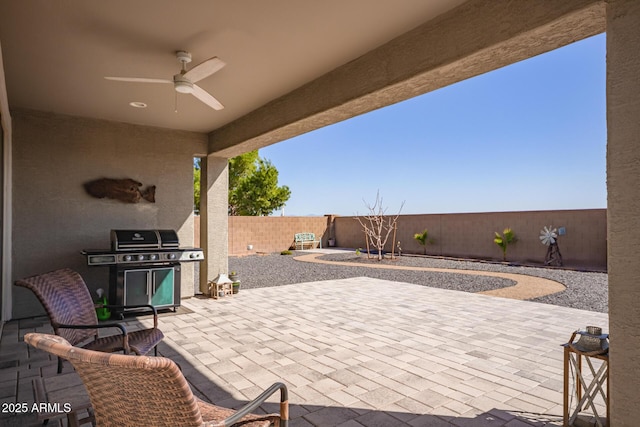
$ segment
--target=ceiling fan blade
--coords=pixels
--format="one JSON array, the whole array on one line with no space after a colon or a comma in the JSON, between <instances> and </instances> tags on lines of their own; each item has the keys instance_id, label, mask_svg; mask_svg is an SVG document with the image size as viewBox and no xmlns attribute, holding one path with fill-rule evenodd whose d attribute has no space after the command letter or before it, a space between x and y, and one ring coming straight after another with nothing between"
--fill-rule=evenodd
<instances>
[{"instance_id":1,"label":"ceiling fan blade","mask_svg":"<svg viewBox=\"0 0 640 427\"><path fill-rule=\"evenodd\" d=\"M194 84L193 86L193 90L192 94L201 101L206 104L212 108L216 110L220 110L225 107L215 98L207 92L198 86Z\"/></svg>"},{"instance_id":2,"label":"ceiling fan blade","mask_svg":"<svg viewBox=\"0 0 640 427\"><path fill-rule=\"evenodd\" d=\"M184 77L192 81L192 82L196 82L209 76L224 67L227 64L221 60L217 57L213 57L209 59L194 67L190 70L185 73Z\"/></svg>"},{"instance_id":3,"label":"ceiling fan blade","mask_svg":"<svg viewBox=\"0 0 640 427\"><path fill-rule=\"evenodd\" d=\"M144 78L139 78L119 77L103 77L108 80L119 81L129 82L150 83L173 83L173 80L162 79Z\"/></svg>"}]
</instances>

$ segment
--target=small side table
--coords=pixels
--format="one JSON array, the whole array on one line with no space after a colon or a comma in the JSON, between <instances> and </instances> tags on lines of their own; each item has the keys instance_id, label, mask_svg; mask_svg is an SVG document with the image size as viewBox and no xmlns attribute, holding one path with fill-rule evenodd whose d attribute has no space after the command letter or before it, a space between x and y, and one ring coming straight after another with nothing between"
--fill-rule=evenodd
<instances>
[{"instance_id":1,"label":"small side table","mask_svg":"<svg viewBox=\"0 0 640 427\"><path fill-rule=\"evenodd\" d=\"M590 351L573 343L576 335L586 335L593 338L593 336L581 331L575 331L568 343L562 345L564 349L564 392L563 415L563 427L573 426L580 413L584 409L591 410L597 427L608 427L610 418L609 409L609 364L608 351L598 350ZM569 406L570 392L570 372L571 367L575 373L575 396L577 400L577 404L572 413ZM594 401L599 394L602 398L606 409L606 418L599 414ZM600 360L601 363L597 370L592 359ZM583 356L590 371L583 370ZM608 340L608 334L604 334L595 338ZM590 372L591 377L584 377Z\"/></svg>"}]
</instances>

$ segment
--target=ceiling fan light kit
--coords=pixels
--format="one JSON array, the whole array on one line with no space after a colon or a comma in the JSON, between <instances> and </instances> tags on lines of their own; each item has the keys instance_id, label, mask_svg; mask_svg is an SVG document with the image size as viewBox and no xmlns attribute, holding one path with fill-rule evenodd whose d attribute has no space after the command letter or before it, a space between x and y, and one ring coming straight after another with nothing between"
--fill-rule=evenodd
<instances>
[{"instance_id":1,"label":"ceiling fan light kit","mask_svg":"<svg viewBox=\"0 0 640 427\"><path fill-rule=\"evenodd\" d=\"M174 87L177 92L182 93L189 94L193 92L193 83L188 80L184 78L182 74L177 74L175 75L174 76Z\"/></svg>"},{"instance_id":2,"label":"ceiling fan light kit","mask_svg":"<svg viewBox=\"0 0 640 427\"><path fill-rule=\"evenodd\" d=\"M186 65L192 61L191 53L184 51L176 51L176 58L181 64L181 71L173 76L173 80L150 78L126 77L104 77L108 80L141 83L173 83L176 92L186 94L191 94L203 103L216 110L222 110L224 107L217 99L194 83L203 79L211 75L225 66L226 64L217 57L213 57L199 64L187 71Z\"/></svg>"}]
</instances>

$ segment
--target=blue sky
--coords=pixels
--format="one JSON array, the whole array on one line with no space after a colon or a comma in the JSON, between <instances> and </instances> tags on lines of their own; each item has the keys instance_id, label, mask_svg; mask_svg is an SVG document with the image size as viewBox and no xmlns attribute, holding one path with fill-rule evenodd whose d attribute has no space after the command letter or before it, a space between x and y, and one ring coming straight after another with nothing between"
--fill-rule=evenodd
<instances>
[{"instance_id":1,"label":"blue sky","mask_svg":"<svg viewBox=\"0 0 640 427\"><path fill-rule=\"evenodd\" d=\"M374 202L378 189L388 213L396 213L404 200L403 214L606 208L606 168L605 35L601 34L565 47L376 111L305 134L260 150L260 156L271 160L279 172L279 184L291 187L291 197L285 207L285 215L362 214L367 211L364 201Z\"/></svg>"}]
</instances>

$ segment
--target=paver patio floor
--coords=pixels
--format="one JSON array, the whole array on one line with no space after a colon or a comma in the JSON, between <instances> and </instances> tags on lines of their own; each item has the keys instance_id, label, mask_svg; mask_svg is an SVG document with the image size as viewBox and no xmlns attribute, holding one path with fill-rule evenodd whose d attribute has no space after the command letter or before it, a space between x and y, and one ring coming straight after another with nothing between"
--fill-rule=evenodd
<instances>
[{"instance_id":1,"label":"paver patio floor","mask_svg":"<svg viewBox=\"0 0 640 427\"><path fill-rule=\"evenodd\" d=\"M236 407L253 398L274 381L282 381L289 386L292 426L340 426L344 427L379 426L502 426L509 427L561 425L562 405L563 352L560 345L568 340L573 330L594 324L608 331L608 316L604 314L531 302L431 288L423 286L360 277L356 278L244 290L234 297L218 300L195 298L182 300L185 313L162 316L159 325L167 337L160 347L160 353L177 361L198 394L222 406ZM34 330L46 330L47 326L22 321L6 324L2 340L1 401L30 400L30 375L55 376L55 360L48 359L20 342L22 334ZM20 359L14 368L5 356L14 353ZM277 411L275 400L265 410ZM8 392L12 382L17 385L12 396ZM72 372L67 364L64 373Z\"/></svg>"}]
</instances>

